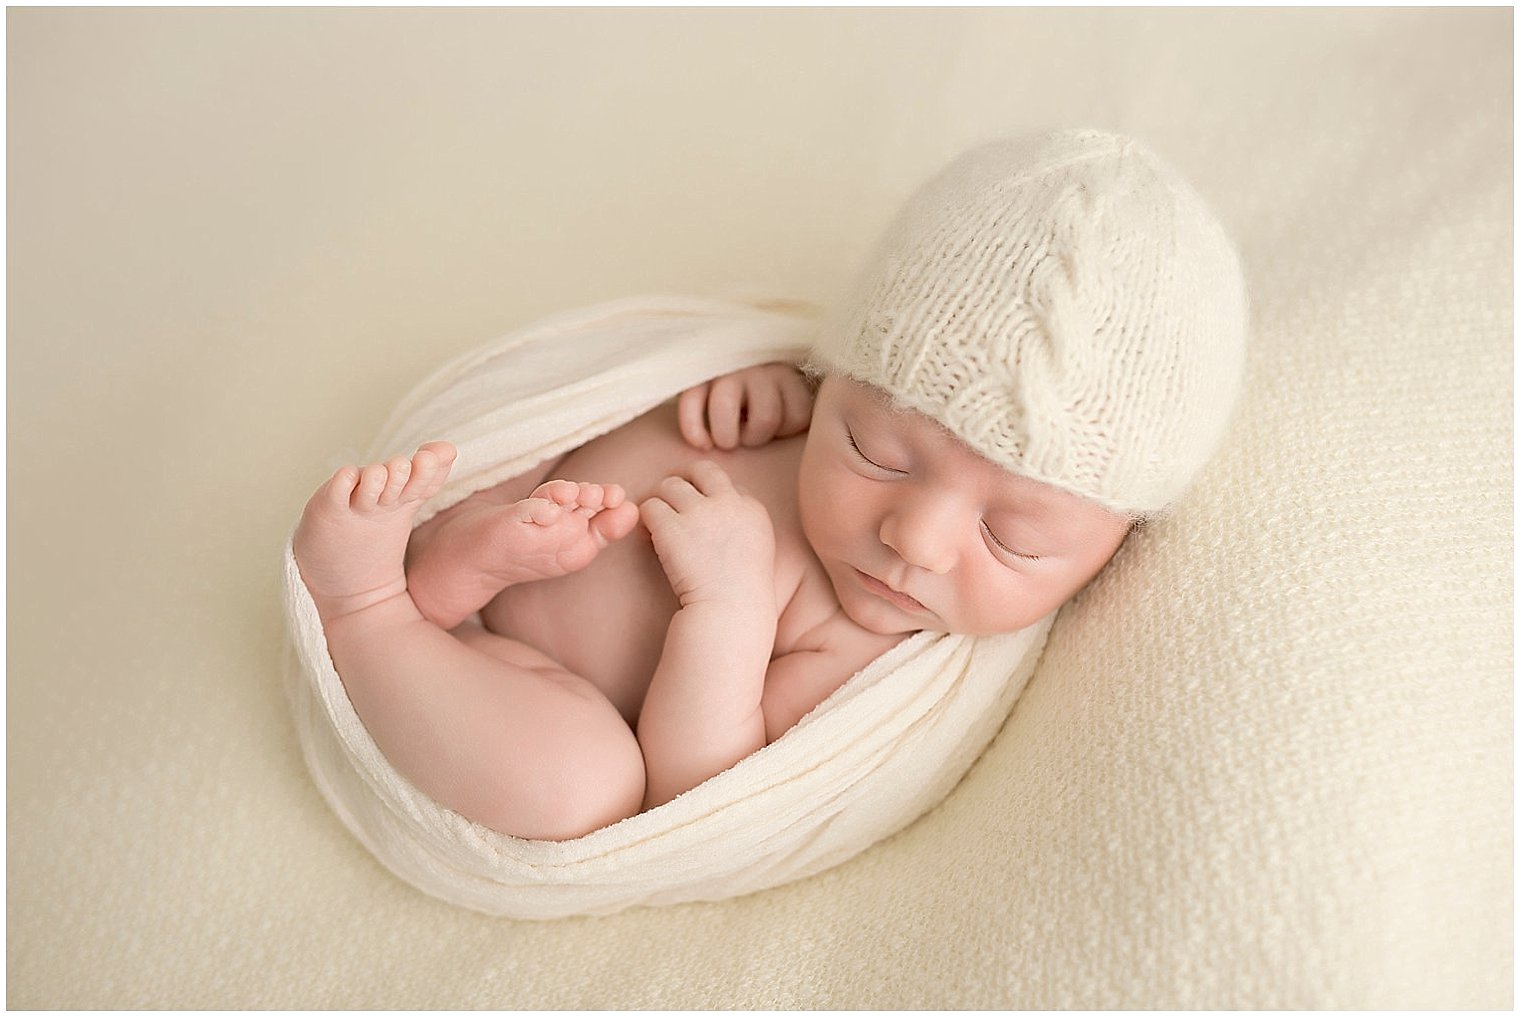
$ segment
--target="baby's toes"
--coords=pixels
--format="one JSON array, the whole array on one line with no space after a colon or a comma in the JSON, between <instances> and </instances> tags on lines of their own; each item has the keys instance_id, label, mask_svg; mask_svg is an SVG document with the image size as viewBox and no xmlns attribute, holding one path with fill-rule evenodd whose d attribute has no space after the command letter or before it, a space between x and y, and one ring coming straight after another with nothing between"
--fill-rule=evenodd
<instances>
[{"instance_id":1,"label":"baby's toes","mask_svg":"<svg viewBox=\"0 0 1520 1017\"><path fill-rule=\"evenodd\" d=\"M538 486L530 495L530 499L537 499L546 500L563 507L570 507L575 505L580 495L580 485L572 481L564 480L552 480Z\"/></svg>"},{"instance_id":2,"label":"baby's toes","mask_svg":"<svg viewBox=\"0 0 1520 1017\"><path fill-rule=\"evenodd\" d=\"M619 484L580 484L581 491L576 510L583 516L589 518L594 517L603 512L617 508L626 503L626 492Z\"/></svg>"},{"instance_id":3,"label":"baby's toes","mask_svg":"<svg viewBox=\"0 0 1520 1017\"><path fill-rule=\"evenodd\" d=\"M370 464L360 468L358 481L349 500L350 507L356 510L365 510L374 508L388 481L389 472L385 464Z\"/></svg>"},{"instance_id":4,"label":"baby's toes","mask_svg":"<svg viewBox=\"0 0 1520 1017\"><path fill-rule=\"evenodd\" d=\"M335 508L348 509L361 476L361 471L356 467L349 465L338 469L319 491L318 496L313 498L313 502L323 501Z\"/></svg>"},{"instance_id":5,"label":"baby's toes","mask_svg":"<svg viewBox=\"0 0 1520 1017\"><path fill-rule=\"evenodd\" d=\"M601 548L628 535L639 522L640 514L637 505L622 500L617 506L610 507L598 513L589 523L589 530Z\"/></svg>"},{"instance_id":6,"label":"baby's toes","mask_svg":"<svg viewBox=\"0 0 1520 1017\"><path fill-rule=\"evenodd\" d=\"M400 497L406 483L412 472L412 465L410 460L404 457L397 457L390 460L385 464L388 474L386 482L377 499L379 505L386 506L394 504Z\"/></svg>"},{"instance_id":7,"label":"baby's toes","mask_svg":"<svg viewBox=\"0 0 1520 1017\"><path fill-rule=\"evenodd\" d=\"M436 441L423 444L411 459L410 474L400 495L400 500L411 501L424 500L433 496L442 486L457 455L457 449L448 442Z\"/></svg>"},{"instance_id":8,"label":"baby's toes","mask_svg":"<svg viewBox=\"0 0 1520 1017\"><path fill-rule=\"evenodd\" d=\"M520 521L540 526L550 526L564 517L566 510L565 506L557 502L541 496L534 496L516 503L513 507Z\"/></svg>"},{"instance_id":9,"label":"baby's toes","mask_svg":"<svg viewBox=\"0 0 1520 1017\"><path fill-rule=\"evenodd\" d=\"M427 452L436 459L437 467L445 472L453 465L458 455L457 448L450 442L438 440L423 443L419 448L419 452Z\"/></svg>"},{"instance_id":10,"label":"baby's toes","mask_svg":"<svg viewBox=\"0 0 1520 1017\"><path fill-rule=\"evenodd\" d=\"M593 483L579 483L576 501L576 509L581 515L589 517L599 513L605 506L605 489L604 485Z\"/></svg>"}]
</instances>

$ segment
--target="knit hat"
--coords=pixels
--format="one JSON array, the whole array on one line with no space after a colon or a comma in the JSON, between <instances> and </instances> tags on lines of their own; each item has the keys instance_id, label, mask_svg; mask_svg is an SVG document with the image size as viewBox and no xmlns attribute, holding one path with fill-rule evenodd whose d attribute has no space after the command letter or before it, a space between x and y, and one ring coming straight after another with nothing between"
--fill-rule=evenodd
<instances>
[{"instance_id":1,"label":"knit hat","mask_svg":"<svg viewBox=\"0 0 1520 1017\"><path fill-rule=\"evenodd\" d=\"M1222 229L1194 191L1156 156L1131 139L1090 129L997 140L963 154L917 191L892 222L852 295L821 334L812 366L869 383L940 423L986 458L1021 474L1081 495L1114 511L1143 516L1161 511L1178 496L1217 447L1238 394L1243 369L1246 298L1237 255Z\"/></svg>"}]
</instances>

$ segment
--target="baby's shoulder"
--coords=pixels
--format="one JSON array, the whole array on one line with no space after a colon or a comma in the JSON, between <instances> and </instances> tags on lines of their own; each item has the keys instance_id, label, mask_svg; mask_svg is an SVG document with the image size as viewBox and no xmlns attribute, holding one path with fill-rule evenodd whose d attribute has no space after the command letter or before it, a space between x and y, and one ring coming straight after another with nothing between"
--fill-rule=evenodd
<instances>
[{"instance_id":1,"label":"baby's shoulder","mask_svg":"<svg viewBox=\"0 0 1520 1017\"><path fill-rule=\"evenodd\" d=\"M775 654L777 658L790 654L818 654L843 666L854 665L852 672L859 669L906 637L902 634L885 635L867 630L853 621L836 602L827 613L814 618L813 623L786 641L777 640Z\"/></svg>"},{"instance_id":2,"label":"baby's shoulder","mask_svg":"<svg viewBox=\"0 0 1520 1017\"><path fill-rule=\"evenodd\" d=\"M790 584L778 574L778 584L787 588L778 590L783 605L779 616L774 652L776 658L795 653L824 653L830 658L849 663L860 657L860 668L901 640L902 635L882 635L863 628L853 621L842 608L825 569L811 553L801 555ZM783 567L780 572L791 571Z\"/></svg>"},{"instance_id":3,"label":"baby's shoulder","mask_svg":"<svg viewBox=\"0 0 1520 1017\"><path fill-rule=\"evenodd\" d=\"M903 635L884 635L864 629L848 617L841 607L821 566L805 575L779 620L775 651L767 673L763 702L769 741L778 737L867 665L907 636Z\"/></svg>"}]
</instances>

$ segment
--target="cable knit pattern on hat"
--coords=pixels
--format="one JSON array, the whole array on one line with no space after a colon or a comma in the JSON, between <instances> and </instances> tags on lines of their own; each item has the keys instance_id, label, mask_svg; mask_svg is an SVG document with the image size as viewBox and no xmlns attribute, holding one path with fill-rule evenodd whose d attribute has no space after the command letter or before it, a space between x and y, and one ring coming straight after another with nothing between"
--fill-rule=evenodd
<instances>
[{"instance_id":1,"label":"cable knit pattern on hat","mask_svg":"<svg viewBox=\"0 0 1520 1017\"><path fill-rule=\"evenodd\" d=\"M1218 222L1184 180L1133 139L1089 129L997 140L964 153L914 194L891 224L854 291L822 336L813 363L879 387L905 405L933 417L990 460L1123 512L1151 516L1175 500L1219 444L1238 394L1243 366L1246 300L1238 258Z\"/></svg>"}]
</instances>

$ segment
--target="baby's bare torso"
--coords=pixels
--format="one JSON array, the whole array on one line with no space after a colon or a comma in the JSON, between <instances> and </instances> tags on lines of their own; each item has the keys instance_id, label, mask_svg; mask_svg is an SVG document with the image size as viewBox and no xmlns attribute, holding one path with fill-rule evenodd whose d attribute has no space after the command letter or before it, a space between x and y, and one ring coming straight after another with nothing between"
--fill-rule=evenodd
<instances>
[{"instance_id":1,"label":"baby's bare torso","mask_svg":"<svg viewBox=\"0 0 1520 1017\"><path fill-rule=\"evenodd\" d=\"M776 536L775 585L778 625L773 657L807 647L826 633L847 626L854 642L868 648L858 667L902 638L894 636L867 637L841 610L830 581L804 537L798 511L798 473L805 435L775 440L760 448L701 452L686 443L678 431L675 403L667 403L524 477L502 486L518 499L544 478L620 484L633 502L650 498L659 482L696 459L707 458L721 465L735 483L768 509ZM678 606L645 528L639 526L627 537L607 547L586 569L563 577L508 587L480 612L487 629L536 648L598 687L630 722L634 723L661 655L667 630Z\"/></svg>"}]
</instances>

